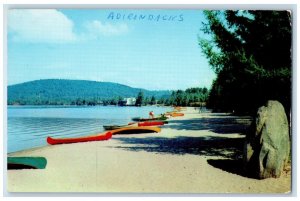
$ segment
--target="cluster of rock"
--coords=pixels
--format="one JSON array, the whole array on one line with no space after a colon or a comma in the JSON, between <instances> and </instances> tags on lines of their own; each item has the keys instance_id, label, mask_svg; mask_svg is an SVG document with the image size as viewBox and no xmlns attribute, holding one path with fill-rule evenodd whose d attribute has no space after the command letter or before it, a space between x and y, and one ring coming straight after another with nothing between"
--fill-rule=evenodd
<instances>
[{"instance_id":1,"label":"cluster of rock","mask_svg":"<svg viewBox=\"0 0 300 201\"><path fill-rule=\"evenodd\" d=\"M289 126L287 117L284 108L280 102L276 101L268 101L266 105L259 108L254 124L252 131L247 134L244 153L245 165L246 170L249 175L253 177L261 179L273 177L278 178L281 174L284 168L289 160L290 154L290 141Z\"/></svg>"}]
</instances>

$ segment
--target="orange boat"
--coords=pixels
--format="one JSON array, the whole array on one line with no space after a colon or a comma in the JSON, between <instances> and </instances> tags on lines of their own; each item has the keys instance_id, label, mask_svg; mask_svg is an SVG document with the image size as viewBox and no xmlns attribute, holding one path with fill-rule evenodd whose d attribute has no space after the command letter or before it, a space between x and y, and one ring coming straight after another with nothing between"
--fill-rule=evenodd
<instances>
[{"instance_id":1,"label":"orange boat","mask_svg":"<svg viewBox=\"0 0 300 201\"><path fill-rule=\"evenodd\" d=\"M171 113L170 115L173 117L184 116L184 113Z\"/></svg>"},{"instance_id":2,"label":"orange boat","mask_svg":"<svg viewBox=\"0 0 300 201\"><path fill-rule=\"evenodd\" d=\"M130 127L125 127L118 129L109 131L114 135L119 134L131 134L148 133L152 133L156 132L157 133L161 131L161 128L157 127L147 126L137 127L139 126L134 126Z\"/></svg>"},{"instance_id":3,"label":"orange boat","mask_svg":"<svg viewBox=\"0 0 300 201\"><path fill-rule=\"evenodd\" d=\"M112 133L111 132L107 132L103 134L94 135L90 136L77 137L73 138L57 138L47 137L47 142L52 145L58 144L75 143L81 142L96 141L101 141L110 139L112 137Z\"/></svg>"},{"instance_id":4,"label":"orange boat","mask_svg":"<svg viewBox=\"0 0 300 201\"><path fill-rule=\"evenodd\" d=\"M184 113L180 113L173 111L171 112L166 112L165 115L166 115L174 117L180 116L184 116Z\"/></svg>"}]
</instances>

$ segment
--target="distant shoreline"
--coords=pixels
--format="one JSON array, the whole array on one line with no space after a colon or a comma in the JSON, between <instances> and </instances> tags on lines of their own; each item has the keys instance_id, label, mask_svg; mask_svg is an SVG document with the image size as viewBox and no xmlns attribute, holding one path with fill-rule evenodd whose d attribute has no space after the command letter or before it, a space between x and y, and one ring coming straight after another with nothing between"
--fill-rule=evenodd
<instances>
[{"instance_id":1,"label":"distant shoreline","mask_svg":"<svg viewBox=\"0 0 300 201\"><path fill-rule=\"evenodd\" d=\"M98 105L7 105L7 107L96 107L100 106L109 107L109 106L114 107L147 107L151 106L156 107L173 107L169 105L146 105L140 106L130 105L126 106L116 105L104 105L100 104Z\"/></svg>"}]
</instances>

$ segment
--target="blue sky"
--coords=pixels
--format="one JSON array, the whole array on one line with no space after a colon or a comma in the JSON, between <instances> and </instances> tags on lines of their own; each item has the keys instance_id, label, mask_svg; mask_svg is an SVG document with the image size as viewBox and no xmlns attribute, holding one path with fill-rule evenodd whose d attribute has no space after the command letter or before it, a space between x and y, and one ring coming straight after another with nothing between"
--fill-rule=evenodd
<instances>
[{"instance_id":1,"label":"blue sky","mask_svg":"<svg viewBox=\"0 0 300 201\"><path fill-rule=\"evenodd\" d=\"M62 9L58 10L52 9L13 9L8 12L8 85L34 80L55 78L64 79L74 79L115 82L135 87L155 90L162 89L185 89L191 87L210 87L215 75L209 66L198 45L197 37L202 35L200 29L204 18L201 10L123 10L95 9L83 10Z\"/></svg>"}]
</instances>

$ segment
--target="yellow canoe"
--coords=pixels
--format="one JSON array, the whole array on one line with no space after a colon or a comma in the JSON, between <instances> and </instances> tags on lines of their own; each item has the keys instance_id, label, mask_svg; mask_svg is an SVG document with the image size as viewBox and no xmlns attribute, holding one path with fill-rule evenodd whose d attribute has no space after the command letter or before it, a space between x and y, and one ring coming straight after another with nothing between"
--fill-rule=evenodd
<instances>
[{"instance_id":1,"label":"yellow canoe","mask_svg":"<svg viewBox=\"0 0 300 201\"><path fill-rule=\"evenodd\" d=\"M131 134L148 133L152 133L156 132L157 133L161 131L161 128L157 127L149 126L137 127L139 126L133 126L129 127L125 127L118 129L113 130L109 131L114 135L121 134Z\"/></svg>"}]
</instances>

